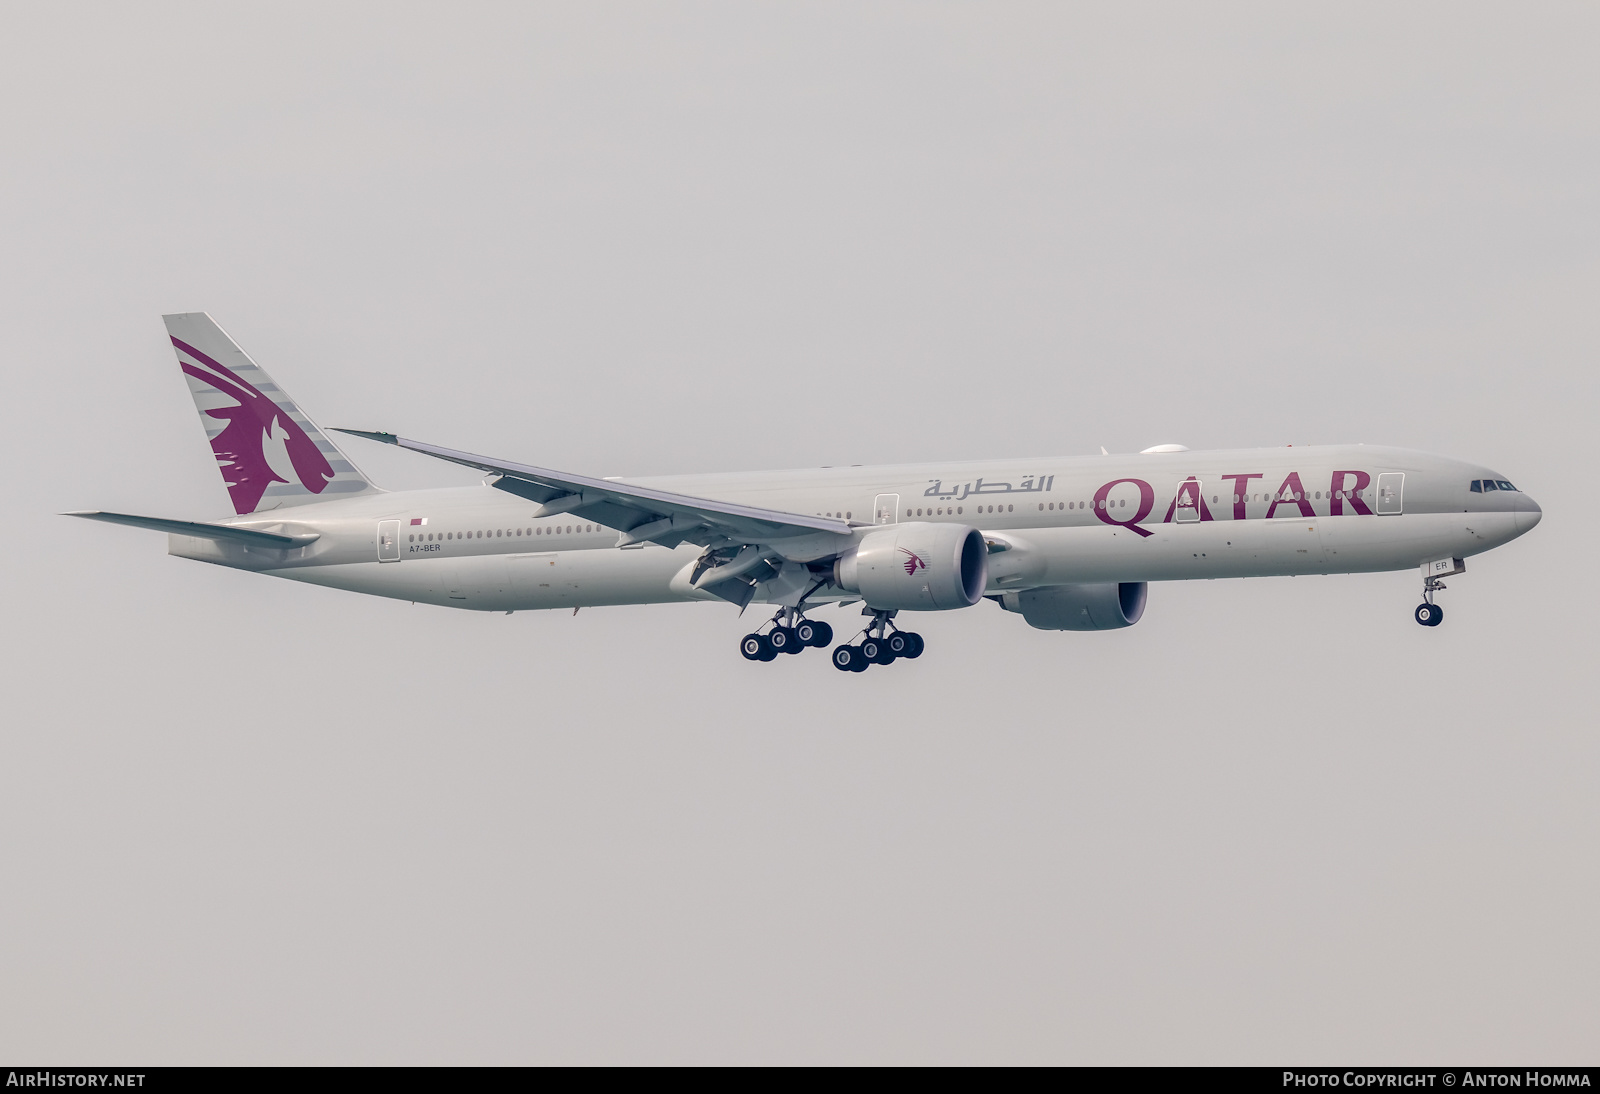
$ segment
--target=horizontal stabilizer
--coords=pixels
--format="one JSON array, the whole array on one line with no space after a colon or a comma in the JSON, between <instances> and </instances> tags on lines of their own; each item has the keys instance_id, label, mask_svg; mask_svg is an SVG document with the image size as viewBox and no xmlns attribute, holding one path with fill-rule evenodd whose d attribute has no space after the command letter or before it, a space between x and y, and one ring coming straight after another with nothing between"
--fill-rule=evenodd
<instances>
[{"instance_id":1,"label":"horizontal stabilizer","mask_svg":"<svg viewBox=\"0 0 1600 1094\"><path fill-rule=\"evenodd\" d=\"M62 514L181 535L233 541L253 546L285 549L305 546L319 538L317 533L286 535L224 525L96 511L78 511Z\"/></svg>"}]
</instances>

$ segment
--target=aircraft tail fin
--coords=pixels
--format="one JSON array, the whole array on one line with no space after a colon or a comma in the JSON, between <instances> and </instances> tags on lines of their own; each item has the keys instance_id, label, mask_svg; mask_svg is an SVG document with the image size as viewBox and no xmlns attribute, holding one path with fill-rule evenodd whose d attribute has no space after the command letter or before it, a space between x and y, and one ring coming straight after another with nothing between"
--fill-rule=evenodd
<instances>
[{"instance_id":1,"label":"aircraft tail fin","mask_svg":"<svg viewBox=\"0 0 1600 1094\"><path fill-rule=\"evenodd\" d=\"M162 316L236 512L240 515L340 497L379 492L298 406L206 313L169 314Z\"/></svg>"}]
</instances>

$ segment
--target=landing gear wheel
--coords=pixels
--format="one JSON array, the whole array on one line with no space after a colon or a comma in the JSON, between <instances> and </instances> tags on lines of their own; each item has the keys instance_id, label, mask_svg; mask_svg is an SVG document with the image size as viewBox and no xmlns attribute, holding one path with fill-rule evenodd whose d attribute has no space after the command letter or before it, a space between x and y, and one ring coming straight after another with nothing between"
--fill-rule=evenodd
<instances>
[{"instance_id":1,"label":"landing gear wheel","mask_svg":"<svg viewBox=\"0 0 1600 1094\"><path fill-rule=\"evenodd\" d=\"M862 655L868 663L886 665L891 664L896 657L890 649L886 640L874 638L866 638L859 647Z\"/></svg>"},{"instance_id":2,"label":"landing gear wheel","mask_svg":"<svg viewBox=\"0 0 1600 1094\"><path fill-rule=\"evenodd\" d=\"M775 627L767 636L767 640L776 653L798 654L803 646L794 629L783 627Z\"/></svg>"},{"instance_id":3,"label":"landing gear wheel","mask_svg":"<svg viewBox=\"0 0 1600 1094\"><path fill-rule=\"evenodd\" d=\"M1416 620L1420 625L1432 627L1437 626L1442 622L1443 616L1442 607L1434 604L1424 603L1417 606L1414 614Z\"/></svg>"},{"instance_id":4,"label":"landing gear wheel","mask_svg":"<svg viewBox=\"0 0 1600 1094\"><path fill-rule=\"evenodd\" d=\"M801 620L794 628L794 634L802 647L813 647L817 645L816 638L817 624L807 620Z\"/></svg>"},{"instance_id":5,"label":"landing gear wheel","mask_svg":"<svg viewBox=\"0 0 1600 1094\"><path fill-rule=\"evenodd\" d=\"M889 651L895 658L907 656L910 645L905 634L901 632L893 632L884 639L884 643Z\"/></svg>"},{"instance_id":6,"label":"landing gear wheel","mask_svg":"<svg viewBox=\"0 0 1600 1094\"><path fill-rule=\"evenodd\" d=\"M811 628L812 636L807 643L816 648L825 648L833 642L833 629L828 623L824 622L805 621L801 626Z\"/></svg>"},{"instance_id":7,"label":"landing gear wheel","mask_svg":"<svg viewBox=\"0 0 1600 1094\"><path fill-rule=\"evenodd\" d=\"M755 633L745 635L741 642L740 649L742 654L747 660L758 661L770 661L776 656L776 652L766 636Z\"/></svg>"},{"instance_id":8,"label":"landing gear wheel","mask_svg":"<svg viewBox=\"0 0 1600 1094\"><path fill-rule=\"evenodd\" d=\"M913 632L902 632L906 642L906 652L902 655L909 659L915 659L921 655L924 649L924 640L920 634Z\"/></svg>"},{"instance_id":9,"label":"landing gear wheel","mask_svg":"<svg viewBox=\"0 0 1600 1094\"><path fill-rule=\"evenodd\" d=\"M865 663L856 647L846 645L842 645L832 651L831 660L835 667L841 671L860 671L865 668Z\"/></svg>"}]
</instances>

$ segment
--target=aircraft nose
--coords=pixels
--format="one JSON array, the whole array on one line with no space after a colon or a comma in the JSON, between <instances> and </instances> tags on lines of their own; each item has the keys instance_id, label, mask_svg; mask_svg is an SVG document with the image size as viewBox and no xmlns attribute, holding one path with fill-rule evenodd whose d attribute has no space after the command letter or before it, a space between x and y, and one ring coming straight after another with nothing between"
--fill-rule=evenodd
<instances>
[{"instance_id":1,"label":"aircraft nose","mask_svg":"<svg viewBox=\"0 0 1600 1094\"><path fill-rule=\"evenodd\" d=\"M1527 532L1537 525L1542 518L1542 509L1528 494L1518 493L1517 500L1515 522L1519 534Z\"/></svg>"}]
</instances>

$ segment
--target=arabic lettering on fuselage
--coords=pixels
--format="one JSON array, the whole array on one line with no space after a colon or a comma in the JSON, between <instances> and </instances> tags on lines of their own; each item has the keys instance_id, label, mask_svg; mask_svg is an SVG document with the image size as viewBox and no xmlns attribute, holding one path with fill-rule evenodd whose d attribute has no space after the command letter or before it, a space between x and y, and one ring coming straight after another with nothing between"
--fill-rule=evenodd
<instances>
[{"instance_id":1,"label":"arabic lettering on fuselage","mask_svg":"<svg viewBox=\"0 0 1600 1094\"><path fill-rule=\"evenodd\" d=\"M944 489L941 479L930 480L930 484L923 496L940 498L959 501L975 495L1047 492L1052 490L1055 475L1026 475L1016 486L1009 482L987 481L983 478Z\"/></svg>"}]
</instances>

